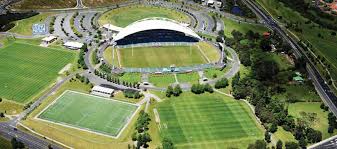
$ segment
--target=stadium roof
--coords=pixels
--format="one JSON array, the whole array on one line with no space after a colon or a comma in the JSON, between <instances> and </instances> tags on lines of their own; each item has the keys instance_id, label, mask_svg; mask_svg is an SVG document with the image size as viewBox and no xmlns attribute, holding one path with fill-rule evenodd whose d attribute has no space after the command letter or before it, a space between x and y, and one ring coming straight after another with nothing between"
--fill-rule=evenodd
<instances>
[{"instance_id":1,"label":"stadium roof","mask_svg":"<svg viewBox=\"0 0 337 149\"><path fill-rule=\"evenodd\" d=\"M138 32L149 30L161 29L177 31L184 33L185 33L186 36L188 36L196 38L201 39L196 33L189 28L183 25L183 24L170 19L164 18L155 17L153 18L148 18L137 21L129 25L121 30L114 38L115 40L119 40L122 39L127 36Z\"/></svg>"}]
</instances>

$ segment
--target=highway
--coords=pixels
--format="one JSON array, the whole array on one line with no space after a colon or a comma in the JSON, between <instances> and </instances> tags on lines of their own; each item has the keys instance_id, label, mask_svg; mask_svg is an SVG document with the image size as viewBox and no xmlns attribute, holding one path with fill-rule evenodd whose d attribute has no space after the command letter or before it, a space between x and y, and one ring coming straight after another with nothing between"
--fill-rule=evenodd
<instances>
[{"instance_id":1,"label":"highway","mask_svg":"<svg viewBox=\"0 0 337 149\"><path fill-rule=\"evenodd\" d=\"M295 39L293 39L286 34L286 30L285 32L274 19L262 10L260 8L256 3L251 0L243 0L244 3L254 12L261 18L263 19L268 26L276 32L280 34L290 45L293 48L295 56L298 58L302 56L307 60L307 71L318 93L322 99L324 103L328 106L331 112L336 116L337 116L337 98L328 85L322 76L308 56L304 51L304 49L299 45ZM308 148L321 149L328 149L337 148L337 136L322 141Z\"/></svg>"}]
</instances>

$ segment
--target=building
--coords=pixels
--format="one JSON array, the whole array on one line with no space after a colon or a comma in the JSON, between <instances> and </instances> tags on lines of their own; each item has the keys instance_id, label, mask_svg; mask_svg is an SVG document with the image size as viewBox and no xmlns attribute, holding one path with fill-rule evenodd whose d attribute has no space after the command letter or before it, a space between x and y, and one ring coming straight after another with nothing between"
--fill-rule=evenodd
<instances>
[{"instance_id":1,"label":"building","mask_svg":"<svg viewBox=\"0 0 337 149\"><path fill-rule=\"evenodd\" d=\"M50 36L43 38L41 43L40 46L42 46L46 47L51 43L57 40L57 37L55 36Z\"/></svg>"},{"instance_id":2,"label":"building","mask_svg":"<svg viewBox=\"0 0 337 149\"><path fill-rule=\"evenodd\" d=\"M66 42L63 44L66 48L70 49L75 50L77 50L83 47L84 44L79 42Z\"/></svg>"},{"instance_id":3,"label":"building","mask_svg":"<svg viewBox=\"0 0 337 149\"><path fill-rule=\"evenodd\" d=\"M145 43L149 43L170 42L197 42L202 39L193 31L189 28L185 26L180 23L170 19L164 18L145 18L147 19L140 20L133 23L124 28L114 37L114 41L115 41L117 45L125 45Z\"/></svg>"},{"instance_id":4,"label":"building","mask_svg":"<svg viewBox=\"0 0 337 149\"><path fill-rule=\"evenodd\" d=\"M91 94L104 97L111 97L113 95L114 91L115 90L110 88L99 86L94 86L91 91Z\"/></svg>"},{"instance_id":5,"label":"building","mask_svg":"<svg viewBox=\"0 0 337 149\"><path fill-rule=\"evenodd\" d=\"M111 24L104 24L103 27L105 30L118 33L119 32L123 29L123 28L116 26L115 26Z\"/></svg>"}]
</instances>

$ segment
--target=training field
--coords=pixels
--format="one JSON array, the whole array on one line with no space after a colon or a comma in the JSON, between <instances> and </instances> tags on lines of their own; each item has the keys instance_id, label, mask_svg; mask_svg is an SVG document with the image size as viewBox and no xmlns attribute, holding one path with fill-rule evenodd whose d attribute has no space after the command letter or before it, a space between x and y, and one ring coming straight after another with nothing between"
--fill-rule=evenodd
<instances>
[{"instance_id":1,"label":"training field","mask_svg":"<svg viewBox=\"0 0 337 149\"><path fill-rule=\"evenodd\" d=\"M18 102L23 103L30 101L32 97L41 91L45 88L55 80L57 76L59 71L69 63L73 61L76 55L76 53L68 51L54 49L37 46L21 43L14 43L4 48L0 48L0 91L0 97L4 98Z\"/></svg>"},{"instance_id":2,"label":"training field","mask_svg":"<svg viewBox=\"0 0 337 149\"><path fill-rule=\"evenodd\" d=\"M178 11L165 8L136 5L138 6L125 7L114 9L105 13L100 17L98 21L100 25L106 24L109 23L117 26L124 27L134 22L145 18L154 17L160 17L169 18L180 22L184 22L189 23L189 19L190 20L188 16Z\"/></svg>"},{"instance_id":3,"label":"training field","mask_svg":"<svg viewBox=\"0 0 337 149\"><path fill-rule=\"evenodd\" d=\"M208 63L207 56L202 54L201 50L196 46L163 46L161 47L146 47L128 48L118 49L118 54L116 54L120 61L122 67L144 68L145 67L168 67L173 64L177 66L188 66L197 64L201 64Z\"/></svg>"},{"instance_id":4,"label":"training field","mask_svg":"<svg viewBox=\"0 0 337 149\"><path fill-rule=\"evenodd\" d=\"M111 136L116 137L131 119L137 110L138 106L133 104L128 103L90 95L71 91L66 91L53 103L44 110L41 114L37 116L40 119L49 121L54 123L61 124L66 126L84 130L87 130L98 133Z\"/></svg>"},{"instance_id":5,"label":"training field","mask_svg":"<svg viewBox=\"0 0 337 149\"><path fill-rule=\"evenodd\" d=\"M180 97L174 97L159 104L158 109L160 120L160 128L162 136L166 136L172 140L177 148L232 148L230 147L239 148L247 148L248 144L255 142L256 139L263 139L263 133L261 127L256 123L254 118L249 114L250 110L242 101L238 101L222 95L214 93L215 94L206 94L200 95L184 94Z\"/></svg>"}]
</instances>

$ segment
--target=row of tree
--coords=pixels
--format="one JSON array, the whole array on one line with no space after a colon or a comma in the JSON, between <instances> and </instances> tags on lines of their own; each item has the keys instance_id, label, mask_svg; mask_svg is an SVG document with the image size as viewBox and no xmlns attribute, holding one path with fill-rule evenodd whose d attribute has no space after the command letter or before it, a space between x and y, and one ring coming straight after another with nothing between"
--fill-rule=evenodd
<instances>
[{"instance_id":1,"label":"row of tree","mask_svg":"<svg viewBox=\"0 0 337 149\"><path fill-rule=\"evenodd\" d=\"M140 114L137 120L135 129L137 130L132 134L132 139L133 141L137 141L136 149L137 147L137 149L142 148L140 147L147 148L149 146L148 143L149 142L153 141L152 140L148 132L149 128L149 125L151 120L149 114L145 112L143 111L144 110L140 111Z\"/></svg>"},{"instance_id":2,"label":"row of tree","mask_svg":"<svg viewBox=\"0 0 337 149\"><path fill-rule=\"evenodd\" d=\"M84 43L84 44L80 50L80 52L78 62L78 66L79 68L88 69L88 67L86 66L84 58L86 53L88 50L87 44Z\"/></svg>"},{"instance_id":3,"label":"row of tree","mask_svg":"<svg viewBox=\"0 0 337 149\"><path fill-rule=\"evenodd\" d=\"M173 88L172 86L168 86L166 91L166 95L167 97L171 97L172 95L177 97L178 96L182 93L182 89L181 89L180 85L177 85Z\"/></svg>"},{"instance_id":4,"label":"row of tree","mask_svg":"<svg viewBox=\"0 0 337 149\"><path fill-rule=\"evenodd\" d=\"M101 71L95 70L94 73L95 75L101 77L99 78L105 79L110 82L114 82L113 83L121 85L132 88L136 88L138 89L140 88L140 84L137 82L129 82L121 80L118 76L114 76L113 74L109 73L99 72Z\"/></svg>"},{"instance_id":5,"label":"row of tree","mask_svg":"<svg viewBox=\"0 0 337 149\"><path fill-rule=\"evenodd\" d=\"M206 92L213 93L214 91L212 86L208 84L193 84L191 88L191 92L195 94L202 94Z\"/></svg>"}]
</instances>

